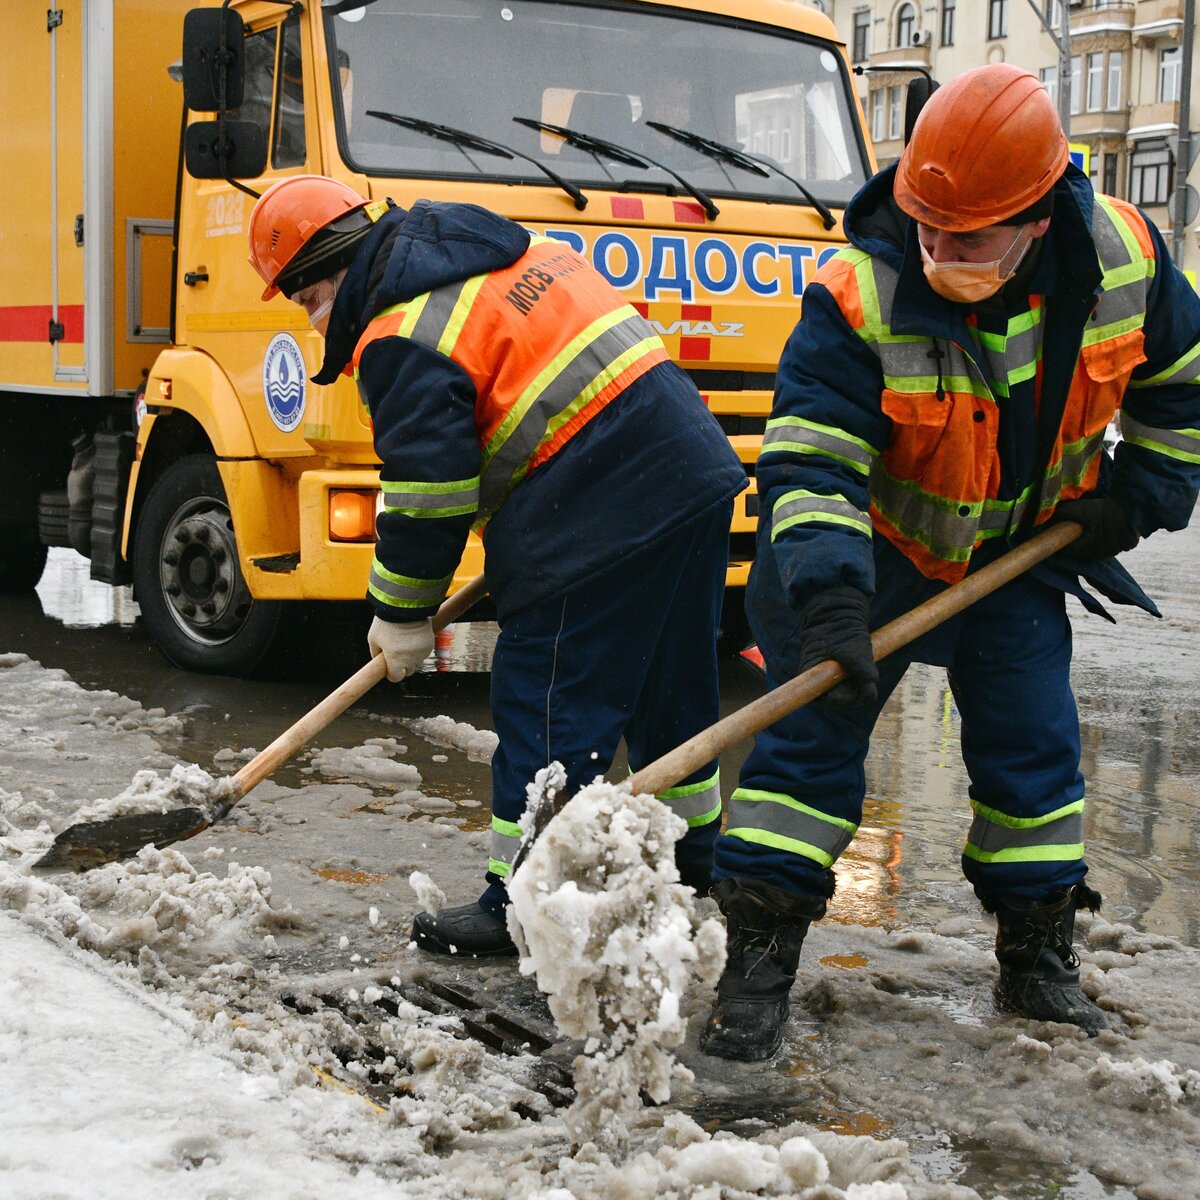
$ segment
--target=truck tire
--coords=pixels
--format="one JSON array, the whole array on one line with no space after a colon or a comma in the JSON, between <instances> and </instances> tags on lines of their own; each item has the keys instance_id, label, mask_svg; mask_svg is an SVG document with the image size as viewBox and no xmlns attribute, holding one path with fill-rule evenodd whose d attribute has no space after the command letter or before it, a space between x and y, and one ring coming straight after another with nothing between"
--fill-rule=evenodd
<instances>
[{"instance_id":1,"label":"truck tire","mask_svg":"<svg viewBox=\"0 0 1200 1200\"><path fill-rule=\"evenodd\" d=\"M14 593L32 590L41 578L47 555L47 547L38 541L35 531L14 527L0 527L0 593Z\"/></svg>"},{"instance_id":2,"label":"truck tire","mask_svg":"<svg viewBox=\"0 0 1200 1200\"><path fill-rule=\"evenodd\" d=\"M244 676L251 674L269 652L280 629L283 603L252 599L240 569L234 530L223 485L214 459L207 455L192 455L174 462L152 486L137 523L133 566L135 597L153 642L175 666L198 672Z\"/></svg>"}]
</instances>

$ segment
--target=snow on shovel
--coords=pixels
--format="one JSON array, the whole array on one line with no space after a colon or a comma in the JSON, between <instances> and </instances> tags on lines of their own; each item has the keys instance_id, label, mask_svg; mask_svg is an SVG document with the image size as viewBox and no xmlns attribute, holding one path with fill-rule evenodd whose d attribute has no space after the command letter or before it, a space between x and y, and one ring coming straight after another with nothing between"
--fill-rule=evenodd
<instances>
[{"instance_id":1,"label":"snow on shovel","mask_svg":"<svg viewBox=\"0 0 1200 1200\"><path fill-rule=\"evenodd\" d=\"M74 824L59 833L47 851L32 865L36 869L84 871L132 856L147 844L161 847L194 837L222 819L250 791L296 754L304 745L386 676L384 657L376 656L290 727L232 777L213 781L210 794L201 804L162 812L139 813ZM455 621L486 595L486 581L481 573L444 601L432 621L436 632Z\"/></svg>"}]
</instances>

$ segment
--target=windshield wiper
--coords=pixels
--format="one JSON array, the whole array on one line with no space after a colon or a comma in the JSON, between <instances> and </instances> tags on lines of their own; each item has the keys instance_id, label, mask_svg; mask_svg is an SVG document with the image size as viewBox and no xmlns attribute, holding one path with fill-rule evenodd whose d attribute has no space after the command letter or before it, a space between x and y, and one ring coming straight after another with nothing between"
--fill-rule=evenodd
<instances>
[{"instance_id":1,"label":"windshield wiper","mask_svg":"<svg viewBox=\"0 0 1200 1200\"><path fill-rule=\"evenodd\" d=\"M776 174L792 183L821 217L826 230L833 228L837 221L828 206L812 194L801 182L785 172L769 159L751 154L687 130L650 120L645 123L650 127L716 160L752 173L761 177L768 177L770 173Z\"/></svg>"},{"instance_id":2,"label":"windshield wiper","mask_svg":"<svg viewBox=\"0 0 1200 1200\"><path fill-rule=\"evenodd\" d=\"M720 211L710 198L669 167L641 153L612 142L562 126L523 117L512 117L513 121L534 130L545 132L562 138L567 144L598 157L604 156L627 165L643 169L654 167L666 172L691 196L700 204L709 220L715 220Z\"/></svg>"},{"instance_id":3,"label":"windshield wiper","mask_svg":"<svg viewBox=\"0 0 1200 1200\"><path fill-rule=\"evenodd\" d=\"M431 137L454 144L475 167L479 169L467 153L468 149L509 160L517 158L530 162L572 198L575 208L581 211L587 207L588 199L580 189L534 158L508 146L460 129L418 118L374 110L368 110L366 115L426 134Z\"/></svg>"}]
</instances>

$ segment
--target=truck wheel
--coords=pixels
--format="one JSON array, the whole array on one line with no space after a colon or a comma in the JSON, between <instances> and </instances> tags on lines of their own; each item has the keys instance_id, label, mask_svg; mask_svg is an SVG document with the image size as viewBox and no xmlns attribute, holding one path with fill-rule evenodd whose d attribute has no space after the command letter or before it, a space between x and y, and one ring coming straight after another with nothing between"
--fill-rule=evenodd
<instances>
[{"instance_id":1,"label":"truck wheel","mask_svg":"<svg viewBox=\"0 0 1200 1200\"><path fill-rule=\"evenodd\" d=\"M138 522L133 565L135 596L153 641L171 662L184 669L215 674L248 675L261 662L272 646L281 623L283 603L252 599L240 569L235 535L223 485L215 461L207 455L193 455L173 463L151 488Z\"/></svg>"},{"instance_id":2,"label":"truck wheel","mask_svg":"<svg viewBox=\"0 0 1200 1200\"><path fill-rule=\"evenodd\" d=\"M32 590L41 578L47 555L47 547L38 541L34 532L17 528L9 529L0 528L0 592L13 593Z\"/></svg>"}]
</instances>

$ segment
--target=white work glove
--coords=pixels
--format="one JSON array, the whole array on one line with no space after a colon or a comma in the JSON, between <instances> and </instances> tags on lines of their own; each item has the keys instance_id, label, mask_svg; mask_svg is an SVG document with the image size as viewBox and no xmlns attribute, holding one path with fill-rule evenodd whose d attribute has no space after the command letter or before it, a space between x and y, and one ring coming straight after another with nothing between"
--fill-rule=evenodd
<instances>
[{"instance_id":1,"label":"white work glove","mask_svg":"<svg viewBox=\"0 0 1200 1200\"><path fill-rule=\"evenodd\" d=\"M389 622L375 616L368 632L367 640L370 653L374 657L382 654L385 660L389 682L398 682L417 671L434 649L435 638L431 620L407 622Z\"/></svg>"}]
</instances>

